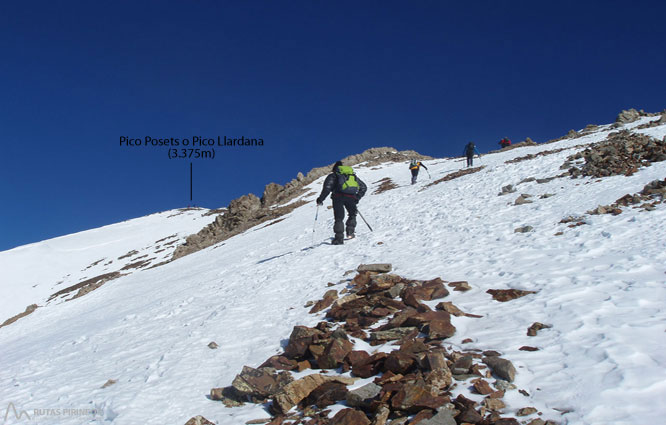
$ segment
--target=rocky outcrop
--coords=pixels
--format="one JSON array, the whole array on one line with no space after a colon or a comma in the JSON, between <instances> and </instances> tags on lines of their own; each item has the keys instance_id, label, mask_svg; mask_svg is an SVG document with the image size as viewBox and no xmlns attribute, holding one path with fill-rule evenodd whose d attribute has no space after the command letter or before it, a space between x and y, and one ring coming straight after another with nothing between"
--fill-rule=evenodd
<instances>
[{"instance_id":1,"label":"rocky outcrop","mask_svg":"<svg viewBox=\"0 0 666 425\"><path fill-rule=\"evenodd\" d=\"M633 108L621 111L616 118L615 122L622 124L625 124L633 122L639 119L643 115L637 110Z\"/></svg>"},{"instance_id":2,"label":"rocky outcrop","mask_svg":"<svg viewBox=\"0 0 666 425\"><path fill-rule=\"evenodd\" d=\"M37 304L33 304L26 307L25 311L10 318L5 321L1 324L0 323L0 328L1 328L15 322L16 321L34 312L39 306Z\"/></svg>"},{"instance_id":3,"label":"rocky outcrop","mask_svg":"<svg viewBox=\"0 0 666 425\"><path fill-rule=\"evenodd\" d=\"M591 146L569 157L560 168L567 169L572 178L581 177L605 177L615 175L633 175L639 168L648 166L653 162L658 162L666 160L666 142L657 140L645 135L622 130L623 131L611 133L605 141ZM582 165L575 165L581 160L585 160Z\"/></svg>"},{"instance_id":4,"label":"rocky outcrop","mask_svg":"<svg viewBox=\"0 0 666 425\"><path fill-rule=\"evenodd\" d=\"M517 388L511 383L516 377L516 368L496 351L467 350L459 351L444 347L442 343L457 331L450 321L451 316L481 317L462 312L450 302L441 302L433 311L425 302L450 296L443 279L413 280L393 274L368 270L391 270L390 264L359 266L359 271L326 312L326 320L313 327L295 325L282 354L273 356L257 369L245 367L229 388L211 390L211 398L232 406L229 396L240 402L249 400L260 403L271 400L268 409L274 415L269 424L298 423L319 425L370 424L375 425L416 423L432 425L466 423L480 424L517 423L514 418L502 418L497 412L505 407L502 398L506 392ZM289 381L284 370L298 370L317 369L322 371ZM453 390L469 386L480 398L476 402L460 394L454 398ZM344 401L347 406L331 417L326 407ZM371 382L354 389L346 388L359 378L374 378ZM524 295L523 291L510 290L501 292L509 297ZM362 349L357 348L352 337L364 340ZM469 287L466 282L457 282L452 287ZM381 348L373 352L367 347L382 344ZM330 292L323 298L330 301L333 297ZM459 386L456 381L466 382Z\"/></svg>"},{"instance_id":5,"label":"rocky outcrop","mask_svg":"<svg viewBox=\"0 0 666 425\"><path fill-rule=\"evenodd\" d=\"M223 210L214 221L199 232L187 237L185 243L177 247L171 259L176 259L208 247L223 241L261 223L279 218L305 203L305 201L288 203L305 193L305 186L319 178L331 172L333 162L329 165L312 169L306 176L299 172L296 177L284 185L269 183L265 188L261 199L251 193L231 201L227 209ZM346 165L356 165L362 163L367 166L371 166L389 162L402 162L415 158L420 160L433 159L428 156L422 155L414 151L401 151L388 147L370 148L360 154L349 156L341 160Z\"/></svg>"},{"instance_id":6,"label":"rocky outcrop","mask_svg":"<svg viewBox=\"0 0 666 425\"><path fill-rule=\"evenodd\" d=\"M455 172L451 173L447 175L424 186L419 192L424 190L431 186L444 182L448 181L470 174L478 172L485 168L485 166L482 166L473 168L468 168Z\"/></svg>"}]
</instances>

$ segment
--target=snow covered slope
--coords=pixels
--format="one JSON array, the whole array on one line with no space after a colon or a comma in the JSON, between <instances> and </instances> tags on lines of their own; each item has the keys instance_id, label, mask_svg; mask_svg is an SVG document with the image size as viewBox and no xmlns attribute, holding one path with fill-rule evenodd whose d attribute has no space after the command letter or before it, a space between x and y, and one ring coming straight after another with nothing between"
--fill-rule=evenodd
<instances>
[{"instance_id":1,"label":"snow covered slope","mask_svg":"<svg viewBox=\"0 0 666 425\"><path fill-rule=\"evenodd\" d=\"M0 253L0 295L0 323L25 309L27 305L35 303L43 307L51 295L66 288L88 279L114 272L128 274L135 270L150 267L170 258L177 245L183 243L185 237L214 220L215 215L206 215L207 209L193 208L161 212L144 217L23 246ZM75 291L64 298L71 298ZM53 300L59 302L60 296Z\"/></svg>"},{"instance_id":2,"label":"snow covered slope","mask_svg":"<svg viewBox=\"0 0 666 425\"><path fill-rule=\"evenodd\" d=\"M206 397L211 388L229 385L244 364L255 367L281 350L294 325L315 325L325 313L310 315L304 305L348 277L344 273L363 263L390 262L397 274L416 279L467 280L473 289L464 293L454 292L447 298L463 310L484 318L452 317L457 333L443 344L448 347L495 349L518 367L516 385L530 396L507 392L507 415L524 406L536 406L546 418L569 424L660 424L666 412L666 335L666 203L649 212L627 207L621 215L585 215L586 225L572 227L560 221L641 190L649 181L666 178L666 162L658 162L631 175L592 179L557 178L541 184L534 180L556 176L566 158L589 144L603 140L612 129L603 125L597 132L552 144L521 148L481 157L482 171L430 186L425 172L414 187L405 163L356 168L358 175L371 187L358 207L375 230L371 233L359 219L357 238L342 246L328 245L332 227L332 211L320 209L313 239L314 201L296 209L283 220L269 226L263 224L219 244L164 265L123 276L78 299L40 309L0 331L0 410L9 402L30 414L38 424L183 424L193 415L202 415L216 423L233 425L268 416L261 406L251 405L230 409ZM75 268L42 268L49 285L101 258L113 258L159 239L156 234L108 253L102 246L93 256L89 249L109 242L109 237L96 239L90 231L80 244L62 245ZM43 264L40 256L18 256L28 246L0 254L3 270L1 299L7 299L5 266L28 270ZM433 181L463 168L459 159L441 159L426 163ZM529 289L538 293L505 303L494 302L486 290L507 288ZM569 149L513 164L506 160L563 147ZM117 228L112 235L121 240L144 232L134 227ZM400 187L378 194L372 194L384 177L389 177ZM533 337L526 336L526 329L535 321L553 325ZM662 139L666 134L666 126L636 130ZM513 205L520 193L533 194L530 204ZM517 193L498 197L503 185L517 185ZM95 414L64 414L63 409L95 409ZM140 220L155 219L159 229L166 220L164 215ZM541 348L534 352L519 351L524 344ZM528 233L513 232L520 226L533 226ZM318 193L323 177L310 186ZM630 129L650 120L645 118L626 127ZM220 345L215 351L206 346L211 340ZM15 294L31 289L11 286ZM118 382L102 389L109 378Z\"/></svg>"}]
</instances>

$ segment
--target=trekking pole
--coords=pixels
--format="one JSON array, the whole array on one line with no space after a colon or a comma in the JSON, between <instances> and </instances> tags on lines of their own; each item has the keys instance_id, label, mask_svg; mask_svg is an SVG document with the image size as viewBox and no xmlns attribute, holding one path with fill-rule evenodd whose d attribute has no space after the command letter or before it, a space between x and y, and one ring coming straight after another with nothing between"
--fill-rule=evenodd
<instances>
[{"instance_id":1,"label":"trekking pole","mask_svg":"<svg viewBox=\"0 0 666 425\"><path fill-rule=\"evenodd\" d=\"M318 217L318 214L319 206L317 203L316 212L316 213L314 221L313 230L312 243L314 246L315 241L315 237L316 225Z\"/></svg>"},{"instance_id":2,"label":"trekking pole","mask_svg":"<svg viewBox=\"0 0 666 425\"><path fill-rule=\"evenodd\" d=\"M368 227L372 233L373 230L366 220L365 219L359 210L357 208L357 212L364 222Z\"/></svg>"},{"instance_id":3,"label":"trekking pole","mask_svg":"<svg viewBox=\"0 0 666 425\"><path fill-rule=\"evenodd\" d=\"M431 178L431 176L428 170L426 168L426 171L429 177L430 180Z\"/></svg>"}]
</instances>

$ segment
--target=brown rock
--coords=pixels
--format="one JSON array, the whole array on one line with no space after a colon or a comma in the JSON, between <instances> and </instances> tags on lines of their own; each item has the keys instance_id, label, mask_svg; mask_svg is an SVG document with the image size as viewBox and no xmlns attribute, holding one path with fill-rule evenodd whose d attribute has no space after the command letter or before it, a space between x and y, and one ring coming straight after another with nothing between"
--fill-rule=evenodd
<instances>
[{"instance_id":1,"label":"brown rock","mask_svg":"<svg viewBox=\"0 0 666 425\"><path fill-rule=\"evenodd\" d=\"M473 357L468 355L461 357L455 361L451 367L451 372L456 375L461 375L468 374L471 367L473 363Z\"/></svg>"},{"instance_id":2,"label":"brown rock","mask_svg":"<svg viewBox=\"0 0 666 425\"><path fill-rule=\"evenodd\" d=\"M377 409L372 425L385 425L391 412L389 408L386 404L381 404Z\"/></svg>"},{"instance_id":3,"label":"brown rock","mask_svg":"<svg viewBox=\"0 0 666 425\"><path fill-rule=\"evenodd\" d=\"M454 282L449 282L448 286L453 288L454 291L459 291L463 292L467 291L471 289L470 285L465 281L456 281Z\"/></svg>"},{"instance_id":4,"label":"brown rock","mask_svg":"<svg viewBox=\"0 0 666 425\"><path fill-rule=\"evenodd\" d=\"M397 374L405 374L409 371L415 366L415 362L412 356L401 351L394 351L389 354L384 363L384 371L390 371Z\"/></svg>"},{"instance_id":5,"label":"brown rock","mask_svg":"<svg viewBox=\"0 0 666 425\"><path fill-rule=\"evenodd\" d=\"M506 407L505 403L500 399L498 398L487 398L483 400L483 404L490 410L496 411L500 411Z\"/></svg>"},{"instance_id":6,"label":"brown rock","mask_svg":"<svg viewBox=\"0 0 666 425\"><path fill-rule=\"evenodd\" d=\"M379 263L375 264L362 264L357 267L357 270L359 273L364 272L389 273L392 269L392 265L388 263Z\"/></svg>"},{"instance_id":7,"label":"brown rock","mask_svg":"<svg viewBox=\"0 0 666 425\"><path fill-rule=\"evenodd\" d=\"M270 367L279 370L295 370L299 367L297 362L284 356L276 355L271 357L262 364L259 368Z\"/></svg>"},{"instance_id":8,"label":"brown rock","mask_svg":"<svg viewBox=\"0 0 666 425\"><path fill-rule=\"evenodd\" d=\"M385 360L388 355L385 353L381 352L373 355L369 357L365 360L357 363L352 366L352 373L356 376L363 378L368 378L377 374L382 368Z\"/></svg>"},{"instance_id":9,"label":"brown rock","mask_svg":"<svg viewBox=\"0 0 666 425\"><path fill-rule=\"evenodd\" d=\"M441 391L445 390L449 388L453 380L452 375L450 370L446 367L447 368L440 368L430 371L426 376L425 380L428 385L435 389Z\"/></svg>"},{"instance_id":10,"label":"brown rock","mask_svg":"<svg viewBox=\"0 0 666 425\"><path fill-rule=\"evenodd\" d=\"M483 361L492 371L498 377L509 382L513 382L516 372L515 368L512 363L508 360L498 357L485 357Z\"/></svg>"},{"instance_id":11,"label":"brown rock","mask_svg":"<svg viewBox=\"0 0 666 425\"><path fill-rule=\"evenodd\" d=\"M535 322L528 328L527 332L527 336L536 336L538 331L544 329L550 328L553 326L542 324L544 323Z\"/></svg>"},{"instance_id":12,"label":"brown rock","mask_svg":"<svg viewBox=\"0 0 666 425\"><path fill-rule=\"evenodd\" d=\"M230 387L218 388L213 388L210 392L210 396L211 400L220 401L227 407L235 407L243 405L242 397L237 393L233 387L229 386Z\"/></svg>"},{"instance_id":13,"label":"brown rock","mask_svg":"<svg viewBox=\"0 0 666 425\"><path fill-rule=\"evenodd\" d=\"M496 301L505 302L519 298L529 294L533 294L537 292L533 291L528 291L516 289L508 289L504 290L500 289L491 289L486 291L487 293L491 294Z\"/></svg>"},{"instance_id":14,"label":"brown rock","mask_svg":"<svg viewBox=\"0 0 666 425\"><path fill-rule=\"evenodd\" d=\"M356 379L341 377L331 377L318 374L313 374L292 382L281 388L280 392L273 397L273 406L280 412L285 413L295 405L305 398L315 389L326 382L333 381L340 382L346 385L352 384Z\"/></svg>"},{"instance_id":15,"label":"brown rock","mask_svg":"<svg viewBox=\"0 0 666 425\"><path fill-rule=\"evenodd\" d=\"M516 413L516 416L526 416L531 415L538 412L537 408L531 407L520 408Z\"/></svg>"},{"instance_id":16,"label":"brown rock","mask_svg":"<svg viewBox=\"0 0 666 425\"><path fill-rule=\"evenodd\" d=\"M283 387L294 380L288 372L284 372L276 373L270 368L255 369L244 365L242 372L236 376L232 383L232 386L238 394L249 397L254 400L264 400L278 392Z\"/></svg>"},{"instance_id":17,"label":"brown rock","mask_svg":"<svg viewBox=\"0 0 666 425\"><path fill-rule=\"evenodd\" d=\"M330 420L329 425L371 425L370 421L364 413L358 410L348 408L340 411Z\"/></svg>"},{"instance_id":18,"label":"brown rock","mask_svg":"<svg viewBox=\"0 0 666 425\"><path fill-rule=\"evenodd\" d=\"M464 423L476 424L482 421L484 419L479 412L472 408L468 408L468 409L463 411L460 415L456 417L457 421Z\"/></svg>"},{"instance_id":19,"label":"brown rock","mask_svg":"<svg viewBox=\"0 0 666 425\"><path fill-rule=\"evenodd\" d=\"M524 351L538 351L539 349L540 348L529 346L521 346L519 349L519 350Z\"/></svg>"},{"instance_id":20,"label":"brown rock","mask_svg":"<svg viewBox=\"0 0 666 425\"><path fill-rule=\"evenodd\" d=\"M432 389L428 387L424 381L421 379L413 383L405 383L400 390L395 394L391 400L391 407L395 410L401 410L413 413L425 408L429 408L435 410L444 404L449 401L448 397L438 396L432 396Z\"/></svg>"},{"instance_id":21,"label":"brown rock","mask_svg":"<svg viewBox=\"0 0 666 425\"><path fill-rule=\"evenodd\" d=\"M199 414L198 416L193 417L186 422L185 425L215 425L214 423L208 420Z\"/></svg>"},{"instance_id":22,"label":"brown rock","mask_svg":"<svg viewBox=\"0 0 666 425\"><path fill-rule=\"evenodd\" d=\"M431 351L426 354L427 366L430 370L443 369L449 369L446 361L445 356L443 351Z\"/></svg>"},{"instance_id":23,"label":"brown rock","mask_svg":"<svg viewBox=\"0 0 666 425\"><path fill-rule=\"evenodd\" d=\"M320 408L323 408L334 404L346 398L348 391L346 385L340 382L330 381L331 382L326 382L316 388L304 399L298 404L303 408L307 406L315 405Z\"/></svg>"},{"instance_id":24,"label":"brown rock","mask_svg":"<svg viewBox=\"0 0 666 425\"><path fill-rule=\"evenodd\" d=\"M312 343L315 337L322 336L322 332L316 329L303 326L294 326L287 345L285 348L285 356L291 359L297 359L305 357L309 347Z\"/></svg>"},{"instance_id":25,"label":"brown rock","mask_svg":"<svg viewBox=\"0 0 666 425\"><path fill-rule=\"evenodd\" d=\"M434 320L429 322L424 331L430 339L443 339L448 338L454 335L456 330L454 326L450 323L450 320Z\"/></svg>"},{"instance_id":26,"label":"brown rock","mask_svg":"<svg viewBox=\"0 0 666 425\"><path fill-rule=\"evenodd\" d=\"M410 422L410 425L414 424L415 425L421 423L430 419L435 415L435 411L428 409L424 409L420 411L415 415L414 416Z\"/></svg>"},{"instance_id":27,"label":"brown rock","mask_svg":"<svg viewBox=\"0 0 666 425\"><path fill-rule=\"evenodd\" d=\"M352 351L354 344L346 339L333 338L326 346L321 356L317 357L317 363L320 369L333 369L339 367L343 362L346 356Z\"/></svg>"},{"instance_id":28,"label":"brown rock","mask_svg":"<svg viewBox=\"0 0 666 425\"><path fill-rule=\"evenodd\" d=\"M415 332L418 334L418 328L414 327L400 327L396 328L375 332L371 332L370 337L370 341L385 341L398 340Z\"/></svg>"},{"instance_id":29,"label":"brown rock","mask_svg":"<svg viewBox=\"0 0 666 425\"><path fill-rule=\"evenodd\" d=\"M485 395L487 395L493 393L494 391L488 382L482 379L477 379L473 381L472 380L474 388L478 394Z\"/></svg>"},{"instance_id":30,"label":"brown rock","mask_svg":"<svg viewBox=\"0 0 666 425\"><path fill-rule=\"evenodd\" d=\"M322 300L318 301L308 313L312 314L319 312L331 306L338 297L337 290L328 290L325 294Z\"/></svg>"}]
</instances>

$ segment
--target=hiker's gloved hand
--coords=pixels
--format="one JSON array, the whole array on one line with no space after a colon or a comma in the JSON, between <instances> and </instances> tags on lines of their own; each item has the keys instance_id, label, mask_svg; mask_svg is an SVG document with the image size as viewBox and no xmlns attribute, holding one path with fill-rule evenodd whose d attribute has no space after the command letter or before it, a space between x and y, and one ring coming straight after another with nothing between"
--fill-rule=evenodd
<instances>
[{"instance_id":1,"label":"hiker's gloved hand","mask_svg":"<svg viewBox=\"0 0 666 425\"><path fill-rule=\"evenodd\" d=\"M322 200L319 198L317 198L316 201L317 205L321 206L322 204L323 206L323 200Z\"/></svg>"}]
</instances>

